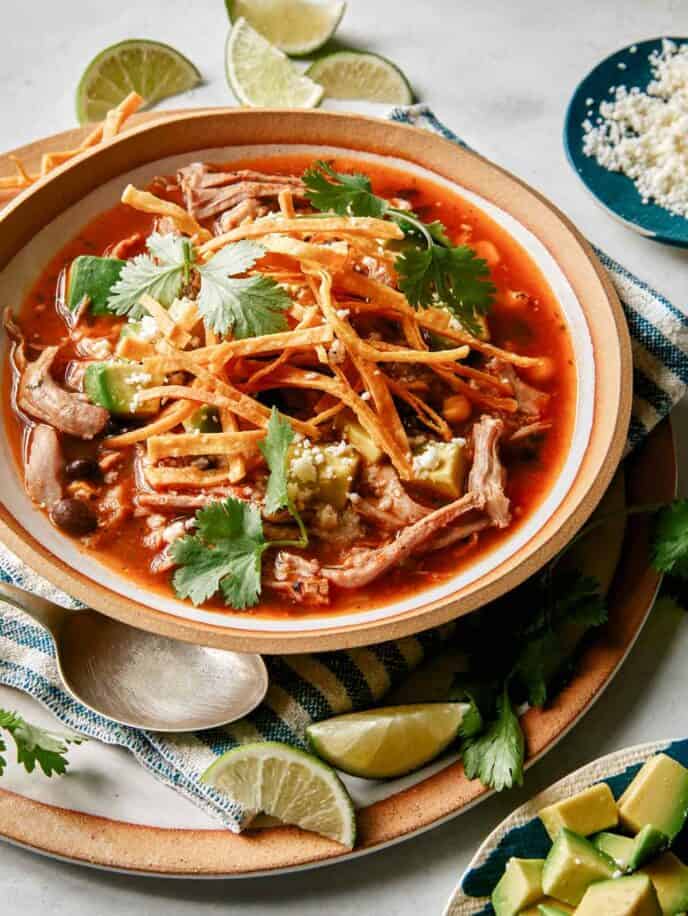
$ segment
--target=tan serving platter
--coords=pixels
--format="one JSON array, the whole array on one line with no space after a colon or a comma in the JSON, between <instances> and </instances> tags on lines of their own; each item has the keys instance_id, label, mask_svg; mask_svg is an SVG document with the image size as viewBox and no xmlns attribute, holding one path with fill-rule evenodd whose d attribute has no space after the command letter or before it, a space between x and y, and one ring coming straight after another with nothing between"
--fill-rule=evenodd
<instances>
[{"instance_id":1,"label":"tan serving platter","mask_svg":"<svg viewBox=\"0 0 688 916\"><path fill-rule=\"evenodd\" d=\"M461 763L449 760L443 769L427 768L411 777L391 782L387 796L357 809L358 844L351 854L326 839L286 826L249 831L237 836L224 829L159 828L148 810L135 823L109 816L98 784L79 801L84 806L75 811L73 781L79 778L77 758L71 774L72 789L53 778L48 786L54 802L37 800L0 788L0 836L33 850L82 864L137 873L171 876L241 877L333 863L375 851L415 835L465 811L489 795L479 782L466 780ZM624 540L622 520L586 542L583 568L603 581L613 578L608 597L609 621L581 655L574 678L546 709L527 711L521 721L527 737L528 767L550 750L587 712L613 678L637 638L655 598L660 577L648 564L648 520L638 516L630 520ZM667 501L675 496L676 466L670 424L665 420L625 464L627 503ZM413 689L422 692L422 684L438 679L438 667L432 666L432 678L420 672ZM116 788L123 797L128 797L126 783ZM394 701L409 702L407 694L394 696Z\"/></svg>"},{"instance_id":2,"label":"tan serving platter","mask_svg":"<svg viewBox=\"0 0 688 916\"><path fill-rule=\"evenodd\" d=\"M117 577L86 555L67 548L27 504L19 504L8 476L0 489L0 538L24 561L62 589L104 613L140 627L190 641L239 650L276 653L345 648L403 636L453 619L508 591L539 568L568 541L594 509L615 472L623 450L630 413L632 390L631 347L623 312L607 276L586 241L552 204L515 177L475 154L420 129L360 116L322 112L215 109L173 114L129 129L125 134L63 166L11 201L0 216L0 278L27 271L31 246L68 216L75 204L88 215L89 195L102 195L110 182L145 176L159 162L172 163L175 157L193 157L198 151L301 148L343 150L364 157L381 156L432 175L492 213L503 214L505 222L540 251L575 303L579 335L586 340L586 360L578 361L579 411L587 415L585 437L568 478L554 481L559 492L549 511L543 504L536 527L521 531L503 556L496 554L467 581L440 594L421 594L402 609L375 609L356 615L334 615L316 624L311 616L274 624L265 618L205 612L162 599Z\"/></svg>"}]
</instances>

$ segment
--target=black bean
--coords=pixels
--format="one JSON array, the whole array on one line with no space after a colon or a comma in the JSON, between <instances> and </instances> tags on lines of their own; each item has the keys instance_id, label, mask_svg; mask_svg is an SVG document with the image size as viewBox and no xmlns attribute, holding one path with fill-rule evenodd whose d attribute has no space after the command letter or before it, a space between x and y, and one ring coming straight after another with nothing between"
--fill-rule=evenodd
<instances>
[{"instance_id":1,"label":"black bean","mask_svg":"<svg viewBox=\"0 0 688 916\"><path fill-rule=\"evenodd\" d=\"M67 498L59 501L53 507L50 514L52 520L55 525L71 535L78 536L89 534L97 528L98 522L95 511L84 501L72 498Z\"/></svg>"},{"instance_id":2,"label":"black bean","mask_svg":"<svg viewBox=\"0 0 688 916\"><path fill-rule=\"evenodd\" d=\"M68 480L89 480L98 479L102 476L100 468L95 459L89 458L78 458L69 462L65 468L65 475Z\"/></svg>"}]
</instances>

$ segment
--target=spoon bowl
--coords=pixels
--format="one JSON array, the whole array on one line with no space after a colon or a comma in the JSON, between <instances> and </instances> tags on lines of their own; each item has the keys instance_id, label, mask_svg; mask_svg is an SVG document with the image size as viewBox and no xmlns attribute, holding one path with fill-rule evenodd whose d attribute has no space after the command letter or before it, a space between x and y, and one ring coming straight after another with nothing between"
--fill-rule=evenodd
<instances>
[{"instance_id":1,"label":"spoon bowl","mask_svg":"<svg viewBox=\"0 0 688 916\"><path fill-rule=\"evenodd\" d=\"M146 632L88 609L72 611L6 583L0 581L0 598L27 613L50 633L55 643L57 667L65 689L79 702L100 715L124 725L152 731L187 732L208 729L227 724L248 714L262 701L268 686L267 670L261 656L194 645Z\"/></svg>"}]
</instances>

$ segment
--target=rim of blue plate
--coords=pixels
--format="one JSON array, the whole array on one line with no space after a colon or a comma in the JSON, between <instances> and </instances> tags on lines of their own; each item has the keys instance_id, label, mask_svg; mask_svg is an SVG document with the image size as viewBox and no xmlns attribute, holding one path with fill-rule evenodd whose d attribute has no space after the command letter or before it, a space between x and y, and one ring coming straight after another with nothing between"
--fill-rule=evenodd
<instances>
[{"instance_id":1,"label":"rim of blue plate","mask_svg":"<svg viewBox=\"0 0 688 916\"><path fill-rule=\"evenodd\" d=\"M688 218L672 213L653 203L644 204L632 180L623 174L607 171L592 157L585 156L582 147L584 132L582 123L586 118L595 119L601 100L611 100L610 88L620 85L646 87L651 78L651 70L648 58L651 52L660 49L664 40L668 39L680 45L688 43L688 37L662 36L657 38L632 43L610 55L595 66L576 88L567 107L564 124L563 139L566 156L572 168L587 189L604 209L629 228L654 241L678 247L688 248ZM592 105L587 102L593 98Z\"/></svg>"}]
</instances>

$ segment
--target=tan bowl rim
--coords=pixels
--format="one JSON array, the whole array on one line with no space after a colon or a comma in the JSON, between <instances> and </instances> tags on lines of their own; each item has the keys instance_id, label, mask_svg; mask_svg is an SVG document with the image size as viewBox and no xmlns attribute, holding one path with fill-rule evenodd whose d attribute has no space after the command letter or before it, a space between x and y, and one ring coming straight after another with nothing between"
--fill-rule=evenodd
<instances>
[{"instance_id":1,"label":"tan bowl rim","mask_svg":"<svg viewBox=\"0 0 688 916\"><path fill-rule=\"evenodd\" d=\"M429 602L396 616L364 623L338 624L334 614L332 627L325 630L301 630L295 617L293 632L261 630L258 617L255 631L222 627L164 613L114 592L79 572L51 553L12 516L0 498L0 539L26 563L64 591L101 612L145 629L193 642L242 651L281 653L339 649L399 638L454 619L498 597L533 574L569 541L598 504L622 456L631 412L632 390L632 354L625 316L610 279L588 243L563 213L526 183L477 154L421 128L354 114L296 110L207 109L170 115L131 129L105 146L94 148L75 161L60 167L10 202L0 216L0 271L41 227L107 180L148 162L201 148L278 143L332 146L406 159L483 196L511 214L545 245L573 288L585 315L594 346L596 378L594 424L576 478L552 516L529 541L493 570L447 598Z\"/></svg>"}]
</instances>

